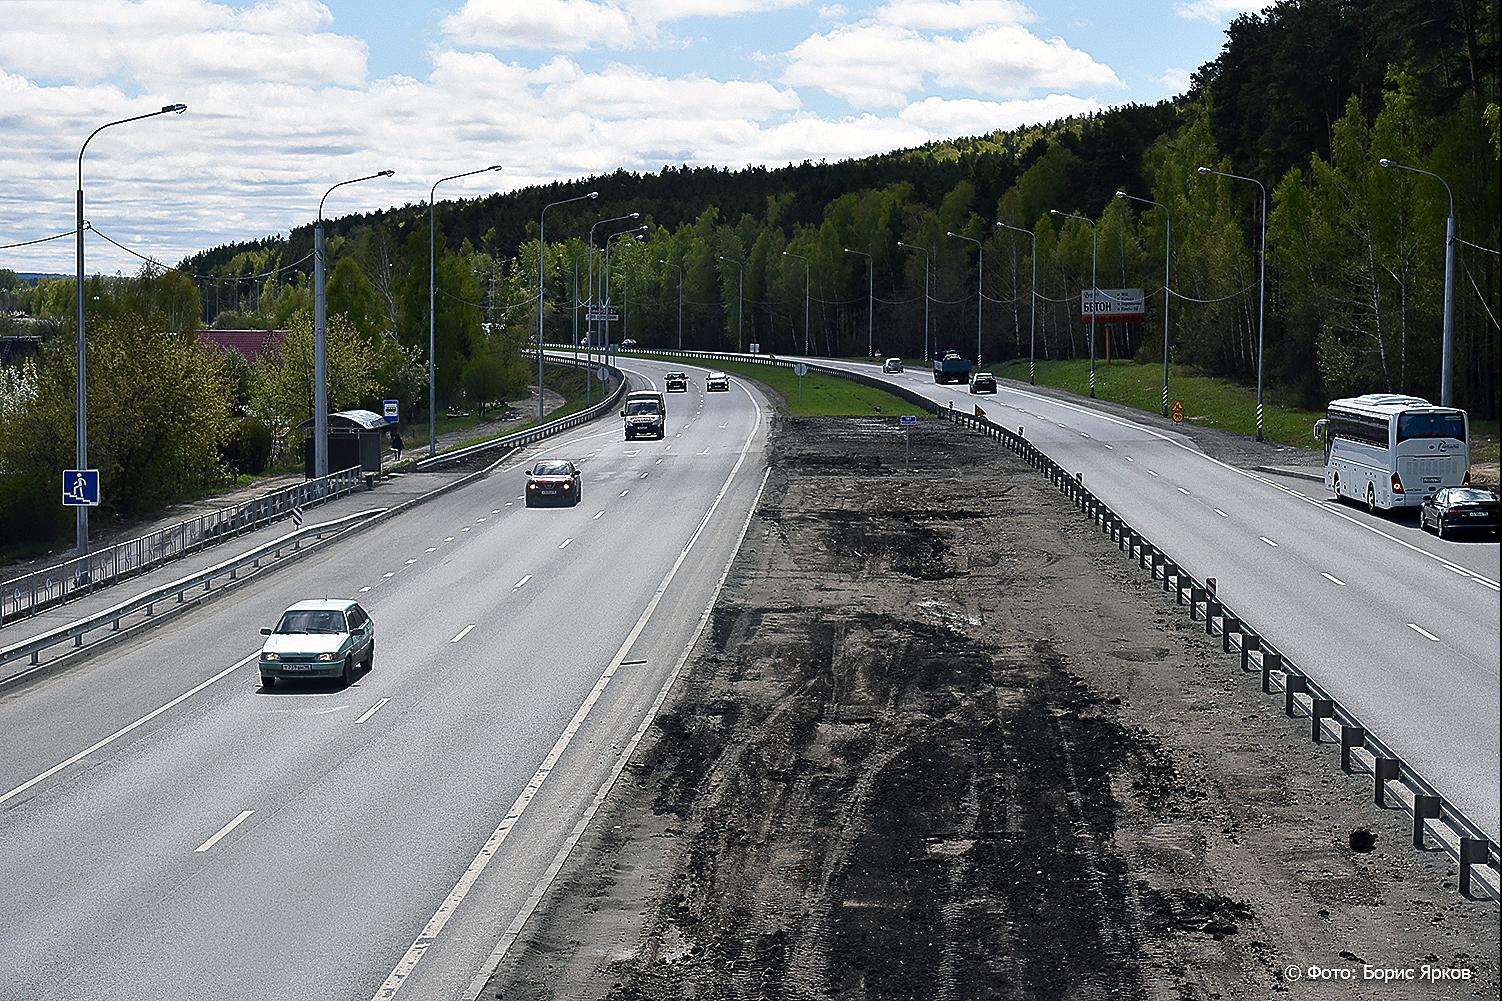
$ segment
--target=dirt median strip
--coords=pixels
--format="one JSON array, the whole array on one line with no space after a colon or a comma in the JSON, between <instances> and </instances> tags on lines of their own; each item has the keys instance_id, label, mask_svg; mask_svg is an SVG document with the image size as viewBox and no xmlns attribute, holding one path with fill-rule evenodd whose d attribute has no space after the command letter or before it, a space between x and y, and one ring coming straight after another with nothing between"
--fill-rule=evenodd
<instances>
[{"instance_id":1,"label":"dirt median strip","mask_svg":"<svg viewBox=\"0 0 1502 1001\"><path fill-rule=\"evenodd\" d=\"M1032 470L990 441L944 425L913 431L912 472L903 473L903 438L887 421L809 418L782 421L773 438L768 492L715 611L711 630L645 743L483 996L509 998L1268 998L1495 997L1498 971L1497 909L1458 898L1448 860L1409 849L1404 818L1372 806L1366 782L1340 774L1298 726L1281 718L1236 665ZM1355 851L1365 831L1376 835L1371 851Z\"/></svg>"}]
</instances>

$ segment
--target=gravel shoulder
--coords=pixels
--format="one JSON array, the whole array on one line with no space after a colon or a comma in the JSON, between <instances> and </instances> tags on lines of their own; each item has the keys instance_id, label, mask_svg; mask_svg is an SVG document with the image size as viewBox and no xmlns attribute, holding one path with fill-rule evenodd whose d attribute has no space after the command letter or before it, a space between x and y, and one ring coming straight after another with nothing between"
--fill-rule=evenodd
<instances>
[{"instance_id":1,"label":"gravel shoulder","mask_svg":"<svg viewBox=\"0 0 1502 1001\"><path fill-rule=\"evenodd\" d=\"M768 489L696 653L642 746L482 996L511 999L990 998L1496 998L1498 987L1498 909L1459 898L1449 860L1409 848L1405 817L1373 806L1368 781L1340 773L1337 749L1315 746L1229 657L1033 471L992 442L943 424L913 431L911 471L904 471L904 439L888 420L781 419L772 438ZM1364 967L1464 969L1469 979L1434 983L1364 980ZM1352 832L1375 834L1372 851L1353 850ZM1353 979L1310 982L1310 966Z\"/></svg>"}]
</instances>

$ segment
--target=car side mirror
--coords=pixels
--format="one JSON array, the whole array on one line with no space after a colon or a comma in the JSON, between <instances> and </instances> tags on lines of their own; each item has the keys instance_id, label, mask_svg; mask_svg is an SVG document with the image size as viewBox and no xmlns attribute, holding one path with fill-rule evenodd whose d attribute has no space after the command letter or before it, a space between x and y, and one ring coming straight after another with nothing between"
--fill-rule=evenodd
<instances>
[{"instance_id":1,"label":"car side mirror","mask_svg":"<svg viewBox=\"0 0 1502 1001\"><path fill-rule=\"evenodd\" d=\"M527 470L525 474L526 478L530 480L533 476L533 472L531 470Z\"/></svg>"},{"instance_id":2,"label":"car side mirror","mask_svg":"<svg viewBox=\"0 0 1502 1001\"><path fill-rule=\"evenodd\" d=\"M363 637L366 633L366 627L361 626L351 630L351 635L357 637Z\"/></svg>"},{"instance_id":3,"label":"car side mirror","mask_svg":"<svg viewBox=\"0 0 1502 1001\"><path fill-rule=\"evenodd\" d=\"M264 636L268 636L272 635L272 629L268 627L264 627L259 630L260 634Z\"/></svg>"},{"instance_id":4,"label":"car side mirror","mask_svg":"<svg viewBox=\"0 0 1502 1001\"><path fill-rule=\"evenodd\" d=\"M623 417L626 415L626 412L623 408L620 412L620 416Z\"/></svg>"}]
</instances>

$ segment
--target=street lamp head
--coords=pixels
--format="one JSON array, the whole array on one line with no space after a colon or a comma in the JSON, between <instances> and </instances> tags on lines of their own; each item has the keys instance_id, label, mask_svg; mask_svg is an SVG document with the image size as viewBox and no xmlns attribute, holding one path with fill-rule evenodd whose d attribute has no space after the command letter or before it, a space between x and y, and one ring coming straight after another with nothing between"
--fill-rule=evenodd
<instances>
[{"instance_id":1,"label":"street lamp head","mask_svg":"<svg viewBox=\"0 0 1502 1001\"><path fill-rule=\"evenodd\" d=\"M950 237L954 237L958 235L951 231L946 231L946 235Z\"/></svg>"},{"instance_id":2,"label":"street lamp head","mask_svg":"<svg viewBox=\"0 0 1502 1001\"><path fill-rule=\"evenodd\" d=\"M627 218L634 219L638 219L640 215L639 212L632 212L627 215Z\"/></svg>"},{"instance_id":3,"label":"street lamp head","mask_svg":"<svg viewBox=\"0 0 1502 1001\"><path fill-rule=\"evenodd\" d=\"M1210 168L1201 166L1197 168L1197 172L1202 175L1210 173Z\"/></svg>"},{"instance_id":4,"label":"street lamp head","mask_svg":"<svg viewBox=\"0 0 1502 1001\"><path fill-rule=\"evenodd\" d=\"M1118 190L1114 193L1114 197L1119 198L1124 198L1129 197L1125 191Z\"/></svg>"},{"instance_id":5,"label":"street lamp head","mask_svg":"<svg viewBox=\"0 0 1502 1001\"><path fill-rule=\"evenodd\" d=\"M486 169L488 170L493 171L503 171L503 166L498 164L496 165L492 165Z\"/></svg>"},{"instance_id":6,"label":"street lamp head","mask_svg":"<svg viewBox=\"0 0 1502 1001\"><path fill-rule=\"evenodd\" d=\"M377 172L376 176L385 177L389 177L394 175L394 170L388 169Z\"/></svg>"},{"instance_id":7,"label":"street lamp head","mask_svg":"<svg viewBox=\"0 0 1502 1001\"><path fill-rule=\"evenodd\" d=\"M1064 214L1058 210L1050 209L1049 211L1051 216L1060 216Z\"/></svg>"},{"instance_id":8,"label":"street lamp head","mask_svg":"<svg viewBox=\"0 0 1502 1001\"><path fill-rule=\"evenodd\" d=\"M1379 159L1379 165L1385 168L1388 168L1392 166L1392 161L1387 158Z\"/></svg>"},{"instance_id":9,"label":"street lamp head","mask_svg":"<svg viewBox=\"0 0 1502 1001\"><path fill-rule=\"evenodd\" d=\"M590 191L586 197L590 199L597 199L599 194L598 191Z\"/></svg>"},{"instance_id":10,"label":"street lamp head","mask_svg":"<svg viewBox=\"0 0 1502 1001\"><path fill-rule=\"evenodd\" d=\"M174 113L181 114L187 110L187 105L180 103L165 106L161 109L162 113Z\"/></svg>"}]
</instances>

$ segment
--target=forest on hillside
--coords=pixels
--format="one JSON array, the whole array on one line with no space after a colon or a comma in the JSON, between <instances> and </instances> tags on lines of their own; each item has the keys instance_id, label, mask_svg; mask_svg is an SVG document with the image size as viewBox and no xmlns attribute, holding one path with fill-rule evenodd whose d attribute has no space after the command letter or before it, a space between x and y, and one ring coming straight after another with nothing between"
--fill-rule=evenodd
<instances>
[{"instance_id":1,"label":"forest on hillside","mask_svg":"<svg viewBox=\"0 0 1502 1001\"><path fill-rule=\"evenodd\" d=\"M1148 318L1113 330L1113 353L1147 362L1161 359L1163 310L1169 310L1171 358L1206 373L1249 382L1256 374L1259 318L1264 328L1267 378L1289 402L1318 407L1334 395L1399 390L1438 399L1448 183L1459 222L1455 304L1455 402L1486 418L1498 415L1499 179L1497 6L1494 0L1287 0L1231 23L1220 55L1195 72L1189 92L1173 100L841 162L736 170L671 165L653 174L617 173L438 205L437 365L441 400L462 399L468 370L507 366L536 324L538 256L545 257L545 336L566 343L584 326L578 308L605 265L598 248L612 233L608 295L625 315L611 337L705 349L760 343L763 351L863 355L869 335L881 353L920 356L928 317L931 350L958 349L993 363L1016 357L1071 358L1088 356L1090 328L1081 322L1081 289L1097 287L1145 289ZM428 321L426 205L337 218L328 226L338 305L358 330L388 335L425 359ZM311 228L207 250L179 265L199 278L206 321L222 327L281 325L305 299ZM590 191L600 197L555 208L547 215L547 247L538 248L538 217L543 205ZM1266 217L1257 184L1200 173L1200 166L1254 180L1266 191ZM1439 176L1385 168L1383 157ZM1257 259L1265 220L1266 261Z\"/></svg>"}]
</instances>

